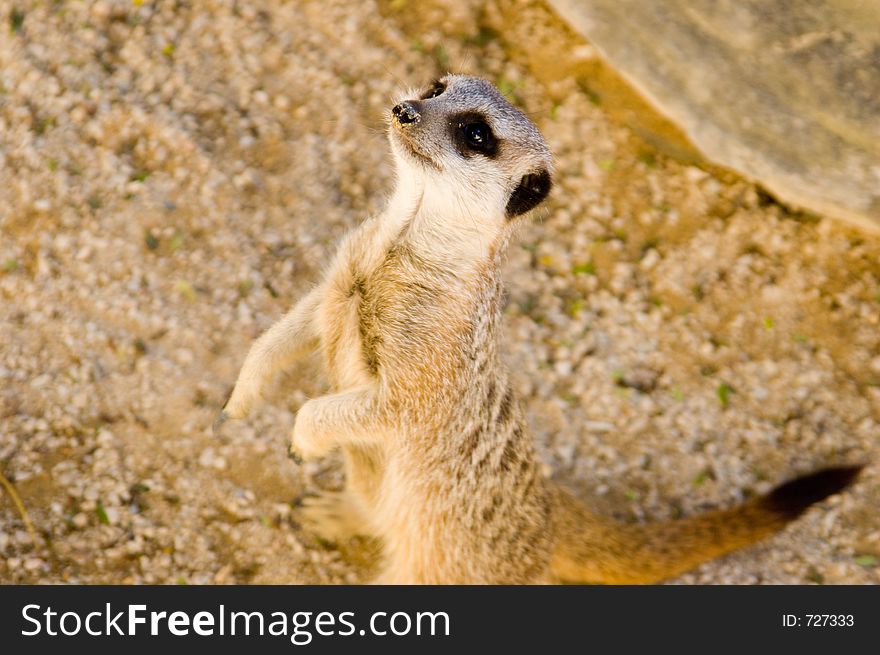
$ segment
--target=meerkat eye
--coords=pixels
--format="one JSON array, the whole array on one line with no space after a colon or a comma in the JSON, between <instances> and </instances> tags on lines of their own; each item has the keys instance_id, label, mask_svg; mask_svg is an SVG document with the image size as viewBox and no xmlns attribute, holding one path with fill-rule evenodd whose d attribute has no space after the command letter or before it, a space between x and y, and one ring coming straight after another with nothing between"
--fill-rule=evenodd
<instances>
[{"instance_id":1,"label":"meerkat eye","mask_svg":"<svg viewBox=\"0 0 880 655\"><path fill-rule=\"evenodd\" d=\"M484 116L476 112L467 112L452 117L449 123L456 148L461 156L467 158L477 155L493 159L497 156L501 145L500 140L496 137Z\"/></svg>"},{"instance_id":2,"label":"meerkat eye","mask_svg":"<svg viewBox=\"0 0 880 655\"><path fill-rule=\"evenodd\" d=\"M434 98L442 94L446 89L446 85L438 80L431 85L431 87L419 98L423 100Z\"/></svg>"},{"instance_id":3,"label":"meerkat eye","mask_svg":"<svg viewBox=\"0 0 880 655\"><path fill-rule=\"evenodd\" d=\"M464 125L462 129L466 142L470 148L479 152L484 152L492 148L494 140L494 136L489 126L483 122L475 122Z\"/></svg>"}]
</instances>

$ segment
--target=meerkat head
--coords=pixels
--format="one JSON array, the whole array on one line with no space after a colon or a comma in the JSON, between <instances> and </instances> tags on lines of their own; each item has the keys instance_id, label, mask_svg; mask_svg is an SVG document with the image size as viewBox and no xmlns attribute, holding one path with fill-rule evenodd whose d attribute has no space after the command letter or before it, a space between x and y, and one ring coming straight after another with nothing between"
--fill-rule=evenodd
<instances>
[{"instance_id":1,"label":"meerkat head","mask_svg":"<svg viewBox=\"0 0 880 655\"><path fill-rule=\"evenodd\" d=\"M419 92L408 94L411 99L400 100L391 110L389 136L399 171L421 179L425 201L435 206L442 205L447 210L450 205L467 214L479 214L489 219L506 222L531 210L545 199L552 186L552 164L550 151L536 126L519 110L510 104L492 84L482 79L450 74L435 81Z\"/></svg>"}]
</instances>

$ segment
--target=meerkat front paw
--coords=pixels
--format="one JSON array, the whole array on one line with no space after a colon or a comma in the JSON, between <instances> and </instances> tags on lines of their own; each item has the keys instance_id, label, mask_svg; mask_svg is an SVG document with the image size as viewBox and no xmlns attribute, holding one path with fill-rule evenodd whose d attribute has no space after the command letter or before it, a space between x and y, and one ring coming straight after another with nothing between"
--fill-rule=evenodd
<instances>
[{"instance_id":1,"label":"meerkat front paw","mask_svg":"<svg viewBox=\"0 0 880 655\"><path fill-rule=\"evenodd\" d=\"M289 455L293 460L298 462L314 460L327 454L334 446L326 434L321 431L312 411L314 401L309 401L302 406L297 414L288 450Z\"/></svg>"},{"instance_id":2,"label":"meerkat front paw","mask_svg":"<svg viewBox=\"0 0 880 655\"><path fill-rule=\"evenodd\" d=\"M239 379L236 383L234 388L229 398L224 406L221 414L230 419L241 419L246 418L262 396L261 390L261 386L257 381L250 379Z\"/></svg>"},{"instance_id":3,"label":"meerkat front paw","mask_svg":"<svg viewBox=\"0 0 880 655\"><path fill-rule=\"evenodd\" d=\"M254 406L261 397L260 385L253 380L243 380L239 378L229 398L215 419L212 427L214 434L219 434L222 426L228 419L242 419L247 417Z\"/></svg>"}]
</instances>

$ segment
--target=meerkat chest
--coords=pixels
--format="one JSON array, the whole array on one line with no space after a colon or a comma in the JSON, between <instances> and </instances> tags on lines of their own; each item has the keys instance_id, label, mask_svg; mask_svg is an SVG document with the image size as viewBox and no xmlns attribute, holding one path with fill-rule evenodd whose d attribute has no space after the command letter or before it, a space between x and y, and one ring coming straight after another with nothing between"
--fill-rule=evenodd
<instances>
[{"instance_id":1,"label":"meerkat chest","mask_svg":"<svg viewBox=\"0 0 880 655\"><path fill-rule=\"evenodd\" d=\"M325 361L332 384L340 390L367 384L378 376L381 368L387 381L404 376L411 382L414 371L429 363L437 367L458 341L454 332L461 327L462 317L457 316L461 305L455 301L455 294L449 285L401 265L392 252L382 264L370 270L350 268L334 282L326 297L322 313L322 337Z\"/></svg>"}]
</instances>

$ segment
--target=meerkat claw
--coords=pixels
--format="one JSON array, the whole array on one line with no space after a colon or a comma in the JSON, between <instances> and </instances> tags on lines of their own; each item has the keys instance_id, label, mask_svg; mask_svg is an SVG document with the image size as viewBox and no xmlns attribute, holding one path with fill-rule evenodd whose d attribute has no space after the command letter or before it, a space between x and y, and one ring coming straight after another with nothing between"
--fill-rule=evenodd
<instances>
[{"instance_id":1,"label":"meerkat claw","mask_svg":"<svg viewBox=\"0 0 880 655\"><path fill-rule=\"evenodd\" d=\"M292 460L296 465L302 465L304 460L300 454L292 445L288 445L288 458Z\"/></svg>"},{"instance_id":2,"label":"meerkat claw","mask_svg":"<svg viewBox=\"0 0 880 655\"><path fill-rule=\"evenodd\" d=\"M223 409L217 416L214 421L212 425L212 433L217 437L221 432L222 425L229 419L228 413Z\"/></svg>"}]
</instances>

